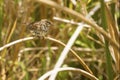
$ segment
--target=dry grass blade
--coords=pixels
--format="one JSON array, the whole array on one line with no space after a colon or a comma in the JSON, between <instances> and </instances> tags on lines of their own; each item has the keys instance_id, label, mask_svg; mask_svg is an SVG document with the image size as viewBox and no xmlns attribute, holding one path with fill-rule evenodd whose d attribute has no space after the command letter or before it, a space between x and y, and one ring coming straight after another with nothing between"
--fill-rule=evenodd
<instances>
[{"instance_id":1,"label":"dry grass blade","mask_svg":"<svg viewBox=\"0 0 120 80\"><path fill-rule=\"evenodd\" d=\"M60 67L63 63L68 53L72 46L79 34L81 32L85 25L82 23L77 27L77 28L72 36L69 40L63 51L62 51L60 56L54 68L55 69ZM58 72L54 73L50 76L49 80L54 80L57 74L57 73ZM88 72L92 74L92 71L88 69L90 68L86 67L84 68L87 69ZM81 58L80 63L82 61L82 63L83 63L82 59ZM83 66L85 65L84 63Z\"/></svg>"},{"instance_id":2,"label":"dry grass blade","mask_svg":"<svg viewBox=\"0 0 120 80\"><path fill-rule=\"evenodd\" d=\"M29 38L25 38L14 41L1 47L0 46L0 51L4 50L4 49L14 45L18 43L23 42L25 41L34 39L34 37L27 37Z\"/></svg>"},{"instance_id":3,"label":"dry grass blade","mask_svg":"<svg viewBox=\"0 0 120 80\"><path fill-rule=\"evenodd\" d=\"M87 71L92 74L92 72L82 59L71 49L69 50L72 52L73 56L75 56L80 63L81 65L82 63L82 65L85 69ZM64 46L65 48L66 45L60 41L54 39L49 37L47 37L47 39L58 43Z\"/></svg>"},{"instance_id":4,"label":"dry grass blade","mask_svg":"<svg viewBox=\"0 0 120 80\"><path fill-rule=\"evenodd\" d=\"M23 52L31 51L42 50L48 50L50 48L46 47L37 47L33 48L25 48L19 51L18 56L18 61L20 62L22 54L23 54ZM51 47L52 50L58 50L58 47Z\"/></svg>"},{"instance_id":5,"label":"dry grass blade","mask_svg":"<svg viewBox=\"0 0 120 80\"><path fill-rule=\"evenodd\" d=\"M109 34L110 33L111 38L116 42L118 42L120 44L119 42L119 31L117 27L117 25L115 25L115 22L113 18L109 8L108 5L105 5L105 9L106 9L107 23L108 23ZM115 58L116 67L118 72L120 70L120 68L119 68L119 63L120 63L120 54L119 53L120 53L120 51L116 49L114 46L111 46L110 49L111 50L111 55L113 58ZM113 49L111 50L111 49ZM112 51L112 50L114 50ZM114 59L113 60L114 60Z\"/></svg>"},{"instance_id":6,"label":"dry grass blade","mask_svg":"<svg viewBox=\"0 0 120 80\"><path fill-rule=\"evenodd\" d=\"M33 37L27 37L29 38L25 38L17 40L5 45L2 47L0 47L0 51L4 50L4 49L19 43L22 42L30 40L37 39ZM71 49L70 50L75 57L77 58L80 63L81 64L82 64L85 69L86 70L91 73L93 72L89 69L89 68L79 56ZM48 37L45 38L48 40L53 41L60 44L64 46L67 46L65 44L58 40Z\"/></svg>"},{"instance_id":7,"label":"dry grass blade","mask_svg":"<svg viewBox=\"0 0 120 80\"><path fill-rule=\"evenodd\" d=\"M13 25L13 27L12 27L7 35L5 43L8 43L10 40L14 31L16 27L17 21L17 19L16 19ZM1 62L2 64L2 70L1 75L2 73L2 79L6 79L6 73L5 75L6 70L5 67L5 63ZM6 49L1 52L3 58L4 57L5 57L7 50Z\"/></svg>"},{"instance_id":8,"label":"dry grass blade","mask_svg":"<svg viewBox=\"0 0 120 80\"><path fill-rule=\"evenodd\" d=\"M10 32L7 39L7 44L9 42L11 38L13 33L15 30L17 22L17 19L16 19Z\"/></svg>"},{"instance_id":9,"label":"dry grass blade","mask_svg":"<svg viewBox=\"0 0 120 80\"><path fill-rule=\"evenodd\" d=\"M90 27L92 27L100 33L105 37L107 41L111 41L110 42L118 51L120 48L119 44L112 39L108 34L106 31L105 31L99 26L93 22L92 22L87 19L82 15L81 14L66 7L61 6L58 4L52 1L48 0L36 0L39 2L50 6L55 8L66 12L81 20L90 25L92 26Z\"/></svg>"},{"instance_id":10,"label":"dry grass blade","mask_svg":"<svg viewBox=\"0 0 120 80\"><path fill-rule=\"evenodd\" d=\"M66 80L84 80L88 79L93 80L119 80L120 76L119 77L120 69L120 45L120 25L119 21L120 19L119 10L120 6L118 0L114 1L108 0L0 0L0 80L36 80L39 78L43 80ZM44 19L49 20L52 24L48 30L47 26L50 24L43 25L43 22L40 22ZM44 34L45 31L45 36Z\"/></svg>"},{"instance_id":11,"label":"dry grass blade","mask_svg":"<svg viewBox=\"0 0 120 80\"><path fill-rule=\"evenodd\" d=\"M13 27L12 27L7 35L5 42L5 44L9 42L15 29L16 28L17 20L18 19L16 19L13 25ZM2 57L4 57L6 53L6 51L5 49L2 53Z\"/></svg>"},{"instance_id":12,"label":"dry grass blade","mask_svg":"<svg viewBox=\"0 0 120 80\"><path fill-rule=\"evenodd\" d=\"M81 74L92 80L98 80L95 76L83 70L75 68L68 67L64 68L58 68L54 70L59 72L62 71L67 71L65 70L70 71L79 72ZM53 70L48 72L38 79L39 80L44 80L45 79L55 71Z\"/></svg>"}]
</instances>

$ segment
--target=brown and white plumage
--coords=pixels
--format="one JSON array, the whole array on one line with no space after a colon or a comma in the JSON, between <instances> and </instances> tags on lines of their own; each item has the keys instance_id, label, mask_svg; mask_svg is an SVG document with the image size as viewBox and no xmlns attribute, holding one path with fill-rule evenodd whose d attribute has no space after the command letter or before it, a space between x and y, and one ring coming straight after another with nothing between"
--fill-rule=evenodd
<instances>
[{"instance_id":1,"label":"brown and white plumage","mask_svg":"<svg viewBox=\"0 0 120 80\"><path fill-rule=\"evenodd\" d=\"M40 21L30 23L27 27L32 34L33 36L38 37L43 37L48 33L50 25L51 26L52 26L52 22L46 19L43 19Z\"/></svg>"}]
</instances>

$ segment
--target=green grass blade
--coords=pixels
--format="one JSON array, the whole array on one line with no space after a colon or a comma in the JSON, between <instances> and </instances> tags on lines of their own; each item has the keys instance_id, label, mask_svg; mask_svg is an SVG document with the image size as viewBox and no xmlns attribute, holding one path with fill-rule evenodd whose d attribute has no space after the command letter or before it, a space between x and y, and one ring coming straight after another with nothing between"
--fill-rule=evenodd
<instances>
[{"instance_id":1,"label":"green grass blade","mask_svg":"<svg viewBox=\"0 0 120 80\"><path fill-rule=\"evenodd\" d=\"M112 64L111 55L110 54L108 41L105 40L105 44L106 56L106 65L107 73L109 80L113 80L113 73ZM105 31L106 30L107 32L107 28L108 24L107 26L107 21L105 9L105 5L104 0L101 0L101 13L102 21L102 25Z\"/></svg>"}]
</instances>

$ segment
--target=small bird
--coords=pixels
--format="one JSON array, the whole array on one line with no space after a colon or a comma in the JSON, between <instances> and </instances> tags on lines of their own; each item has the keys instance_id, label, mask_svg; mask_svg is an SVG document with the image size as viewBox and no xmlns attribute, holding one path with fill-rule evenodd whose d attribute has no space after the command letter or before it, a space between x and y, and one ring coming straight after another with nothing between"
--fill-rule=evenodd
<instances>
[{"instance_id":1,"label":"small bird","mask_svg":"<svg viewBox=\"0 0 120 80\"><path fill-rule=\"evenodd\" d=\"M31 32L34 37L37 37L42 38L40 37L45 38L45 35L48 33L49 29L53 24L52 22L46 19L42 19L41 21L33 22L27 25L27 29Z\"/></svg>"}]
</instances>

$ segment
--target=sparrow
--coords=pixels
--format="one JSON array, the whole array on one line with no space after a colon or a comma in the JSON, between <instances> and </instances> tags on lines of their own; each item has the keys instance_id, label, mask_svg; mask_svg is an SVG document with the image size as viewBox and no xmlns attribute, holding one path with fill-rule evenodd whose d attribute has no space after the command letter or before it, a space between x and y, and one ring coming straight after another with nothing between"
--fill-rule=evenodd
<instances>
[{"instance_id":1,"label":"sparrow","mask_svg":"<svg viewBox=\"0 0 120 80\"><path fill-rule=\"evenodd\" d=\"M50 28L53 24L52 22L46 19L42 19L42 20L35 22L33 22L27 25L27 28L34 37L41 37L39 38L43 37L45 38L45 37L47 34Z\"/></svg>"}]
</instances>

